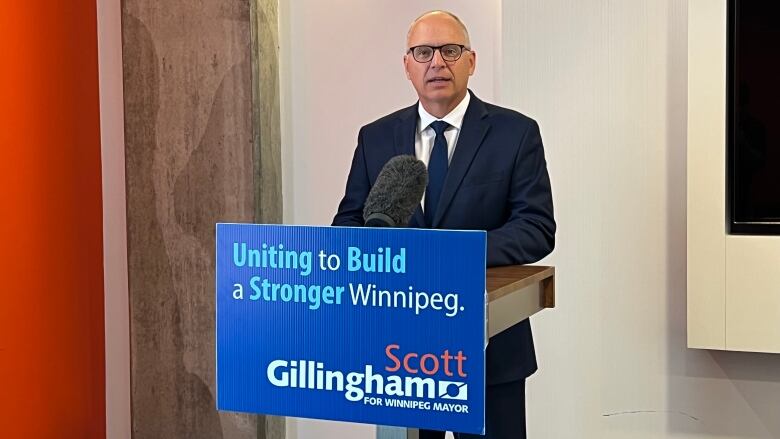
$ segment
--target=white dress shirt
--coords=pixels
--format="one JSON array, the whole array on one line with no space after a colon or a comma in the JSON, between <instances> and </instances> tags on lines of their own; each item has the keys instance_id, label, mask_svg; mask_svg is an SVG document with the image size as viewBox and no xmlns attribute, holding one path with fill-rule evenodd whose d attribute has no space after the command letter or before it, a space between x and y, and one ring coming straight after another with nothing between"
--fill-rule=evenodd
<instances>
[{"instance_id":1,"label":"white dress shirt","mask_svg":"<svg viewBox=\"0 0 780 439\"><path fill-rule=\"evenodd\" d=\"M436 135L436 133L429 125L436 120L442 120L451 125L445 130L444 134L448 147L448 163L451 163L454 152L461 129L464 116L470 101L470 94L468 91L465 96L457 106L449 113L442 118L438 119L430 114L418 102L418 114L419 112L418 124L415 136L415 154L416 158L424 162L427 168ZM424 209L425 201L424 195L421 204Z\"/></svg>"}]
</instances>

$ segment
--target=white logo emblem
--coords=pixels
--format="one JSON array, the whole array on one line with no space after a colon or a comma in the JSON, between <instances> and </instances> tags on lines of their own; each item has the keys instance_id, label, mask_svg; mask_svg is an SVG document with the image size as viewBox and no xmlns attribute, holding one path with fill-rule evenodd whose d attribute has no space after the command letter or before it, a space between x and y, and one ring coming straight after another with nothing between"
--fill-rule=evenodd
<instances>
[{"instance_id":1,"label":"white logo emblem","mask_svg":"<svg viewBox=\"0 0 780 439\"><path fill-rule=\"evenodd\" d=\"M438 381L438 397L442 399L467 400L468 398L468 388L466 383L461 382L443 381Z\"/></svg>"}]
</instances>

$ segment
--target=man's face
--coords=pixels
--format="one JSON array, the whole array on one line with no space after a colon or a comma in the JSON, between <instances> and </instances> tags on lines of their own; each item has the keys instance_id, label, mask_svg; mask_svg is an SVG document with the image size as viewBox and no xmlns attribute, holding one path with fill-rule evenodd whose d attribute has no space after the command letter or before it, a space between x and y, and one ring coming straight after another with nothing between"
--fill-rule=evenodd
<instances>
[{"instance_id":1,"label":"man's face","mask_svg":"<svg viewBox=\"0 0 780 439\"><path fill-rule=\"evenodd\" d=\"M412 83L423 105L443 105L451 108L464 97L467 92L468 78L473 74L475 67L476 53L464 49L460 58L456 61L445 61L442 57L440 51L436 50L432 59L424 63L417 62L408 50L404 57L404 61L407 77ZM420 19L413 27L408 37L407 48L423 45L434 46L441 46L447 44L467 45L466 36L461 27L453 18L445 14L431 14Z\"/></svg>"}]
</instances>

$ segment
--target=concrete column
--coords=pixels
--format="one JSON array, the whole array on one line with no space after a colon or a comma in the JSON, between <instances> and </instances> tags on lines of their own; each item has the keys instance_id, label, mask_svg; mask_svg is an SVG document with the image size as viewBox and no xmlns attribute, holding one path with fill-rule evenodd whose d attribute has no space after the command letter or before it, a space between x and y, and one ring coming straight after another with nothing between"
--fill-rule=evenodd
<instances>
[{"instance_id":1,"label":"concrete column","mask_svg":"<svg viewBox=\"0 0 780 439\"><path fill-rule=\"evenodd\" d=\"M274 162L273 142L262 148L263 129L255 123L272 104L261 105L260 100L278 101L272 90L260 95L254 92L252 10L251 1L124 0L122 12L127 198L128 259L131 332L132 429L134 438L264 438L266 429L274 430L274 423L261 417L217 412L215 405L214 236L215 222L272 222L281 219L281 182L278 162Z\"/></svg>"}]
</instances>

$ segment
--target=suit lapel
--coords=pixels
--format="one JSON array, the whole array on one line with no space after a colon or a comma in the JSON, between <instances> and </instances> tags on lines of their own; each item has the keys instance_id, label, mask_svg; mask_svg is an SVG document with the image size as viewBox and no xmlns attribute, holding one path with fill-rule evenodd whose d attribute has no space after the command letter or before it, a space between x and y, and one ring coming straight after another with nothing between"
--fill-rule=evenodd
<instances>
[{"instance_id":1,"label":"suit lapel","mask_svg":"<svg viewBox=\"0 0 780 439\"><path fill-rule=\"evenodd\" d=\"M465 114L456 146L447 174L442 192L431 227L438 227L447 208L451 202L461 182L469 168L489 128L489 123L483 119L488 115L485 105L472 93L469 105Z\"/></svg>"},{"instance_id":2,"label":"suit lapel","mask_svg":"<svg viewBox=\"0 0 780 439\"><path fill-rule=\"evenodd\" d=\"M399 122L396 124L394 132L394 147L396 155L410 155L415 156L415 133L417 126L417 103L409 108L405 109L399 117ZM410 221L409 227L422 228L426 227L424 216L420 205L418 205Z\"/></svg>"},{"instance_id":3,"label":"suit lapel","mask_svg":"<svg viewBox=\"0 0 780 439\"><path fill-rule=\"evenodd\" d=\"M415 131L417 127L417 104L407 108L401 112L398 122L395 126L394 133L394 147L396 155L415 155L414 145L415 141Z\"/></svg>"}]
</instances>

